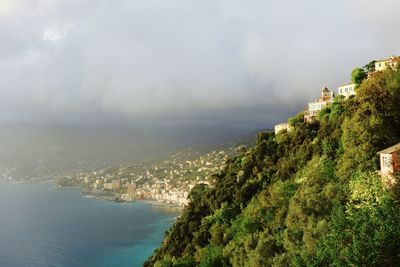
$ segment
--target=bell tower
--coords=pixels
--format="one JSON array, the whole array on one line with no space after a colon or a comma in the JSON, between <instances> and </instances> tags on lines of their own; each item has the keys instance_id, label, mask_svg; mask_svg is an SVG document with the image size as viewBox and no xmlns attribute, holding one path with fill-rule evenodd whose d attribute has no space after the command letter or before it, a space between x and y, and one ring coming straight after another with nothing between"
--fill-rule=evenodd
<instances>
[{"instance_id":1,"label":"bell tower","mask_svg":"<svg viewBox=\"0 0 400 267\"><path fill-rule=\"evenodd\" d=\"M324 86L321 91L321 97L325 98L327 97L331 97L330 91L327 87L327 86L324 85Z\"/></svg>"}]
</instances>

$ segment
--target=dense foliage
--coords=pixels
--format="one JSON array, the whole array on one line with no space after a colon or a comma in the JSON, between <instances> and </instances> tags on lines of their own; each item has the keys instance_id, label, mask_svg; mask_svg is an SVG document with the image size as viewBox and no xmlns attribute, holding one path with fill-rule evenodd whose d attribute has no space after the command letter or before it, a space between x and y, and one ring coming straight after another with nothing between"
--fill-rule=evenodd
<instances>
[{"instance_id":1,"label":"dense foliage","mask_svg":"<svg viewBox=\"0 0 400 267\"><path fill-rule=\"evenodd\" d=\"M388 188L377 173L378 167L377 151L400 142L400 72L389 70L362 81L357 90L357 96L346 100L337 96L334 103L321 112L317 121L307 124L303 122L301 113L289 120L292 130L278 134L267 132L259 134L256 146L229 161L223 172L215 175L216 182L214 187L196 186L190 194L191 203L166 235L164 242L144 266L345 266L398 266L400 262L400 205L396 188Z\"/></svg>"},{"instance_id":2,"label":"dense foliage","mask_svg":"<svg viewBox=\"0 0 400 267\"><path fill-rule=\"evenodd\" d=\"M356 86L359 86L362 82L367 76L367 74L363 68L357 68L353 70L351 74L351 79L354 84L356 84Z\"/></svg>"}]
</instances>

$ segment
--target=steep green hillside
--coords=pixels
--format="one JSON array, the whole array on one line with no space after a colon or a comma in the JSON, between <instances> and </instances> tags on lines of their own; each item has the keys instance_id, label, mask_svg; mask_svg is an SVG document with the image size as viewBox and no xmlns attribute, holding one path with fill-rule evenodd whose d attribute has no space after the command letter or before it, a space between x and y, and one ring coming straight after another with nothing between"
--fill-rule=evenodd
<instances>
[{"instance_id":1,"label":"steep green hillside","mask_svg":"<svg viewBox=\"0 0 400 267\"><path fill-rule=\"evenodd\" d=\"M190 194L191 202L171 229L166 233L165 240L144 266L359 266L398 266L400 262L400 205L396 188L386 189L378 174L378 158L376 152L400 142L400 73L389 70L364 81L358 89L356 97L345 100L337 97L333 104L320 113L319 120L311 124L303 124L302 113L288 120L295 130L274 135L268 132L260 133L256 145L241 155L230 159L226 168L220 173L215 175L216 183L212 188L202 185L195 187Z\"/></svg>"}]
</instances>

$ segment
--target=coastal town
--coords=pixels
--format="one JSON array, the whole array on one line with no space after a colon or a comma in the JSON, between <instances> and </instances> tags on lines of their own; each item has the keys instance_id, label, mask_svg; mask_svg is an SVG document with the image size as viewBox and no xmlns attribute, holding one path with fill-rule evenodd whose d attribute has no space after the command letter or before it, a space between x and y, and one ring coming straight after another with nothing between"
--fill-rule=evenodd
<instances>
[{"instance_id":1,"label":"coastal town","mask_svg":"<svg viewBox=\"0 0 400 267\"><path fill-rule=\"evenodd\" d=\"M83 172L73 176L67 177L58 181L58 187L73 186L81 186L85 195L122 202L138 200L152 200L162 202L174 206L181 207L188 204L188 196L191 189L198 184L212 185L213 181L212 175L219 172L223 169L228 158L238 153L244 146L238 146L205 152L198 149L191 148L172 154L160 159L151 160L147 162L143 162L129 166L121 166L105 169L99 171Z\"/></svg>"}]
</instances>

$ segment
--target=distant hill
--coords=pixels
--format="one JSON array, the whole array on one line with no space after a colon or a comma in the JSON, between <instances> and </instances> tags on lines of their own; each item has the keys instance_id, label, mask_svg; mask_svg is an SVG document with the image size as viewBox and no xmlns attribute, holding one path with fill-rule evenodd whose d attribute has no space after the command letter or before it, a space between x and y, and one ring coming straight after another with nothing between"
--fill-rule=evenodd
<instances>
[{"instance_id":1,"label":"distant hill","mask_svg":"<svg viewBox=\"0 0 400 267\"><path fill-rule=\"evenodd\" d=\"M42 179L62 177L74 173L102 169L117 165L127 165L164 156L167 152L185 150L190 144L190 139L171 133L167 134L161 133L155 134L127 128L109 127L62 126L34 125L2 125L0 133L0 176L11 177L16 179L37 178ZM207 145L207 137L200 138L195 142L197 136L194 132L192 143L197 143L196 150L205 152L224 145L214 145L219 141L213 139L213 145L205 146L198 146L199 141ZM223 140L230 139L229 135L222 139L223 134L219 132L220 136L219 143L227 143ZM207 133L203 132L198 133L203 135Z\"/></svg>"},{"instance_id":2,"label":"distant hill","mask_svg":"<svg viewBox=\"0 0 400 267\"><path fill-rule=\"evenodd\" d=\"M101 168L115 164L133 162L142 159L150 154L160 152L164 148L156 149L151 143L146 146L140 142L146 142L143 137L128 133L112 131L103 131L61 128L47 127L15 126L2 127L0 135L0 164L2 168L13 169L9 175L18 178L32 177L45 178L50 178L64 174L73 171L80 171Z\"/></svg>"},{"instance_id":3,"label":"distant hill","mask_svg":"<svg viewBox=\"0 0 400 267\"><path fill-rule=\"evenodd\" d=\"M76 183L87 187L98 179L106 180L119 179L127 181L135 181L136 185L140 186L147 182L151 186L155 181L168 181L168 183L175 186L186 181L191 182L198 180L206 180L211 179L212 174L216 173L224 167L228 157L233 157L243 152L247 147L252 146L255 142L255 138L259 130L256 130L244 135L239 136L226 144L205 146L195 146L168 153L162 153L131 164L121 164L89 172L80 172L77 176L69 175ZM62 180L61 183L71 183L71 181Z\"/></svg>"},{"instance_id":4,"label":"distant hill","mask_svg":"<svg viewBox=\"0 0 400 267\"><path fill-rule=\"evenodd\" d=\"M240 135L234 138L229 142L228 141L228 146L236 146L243 145L249 147L255 146L257 137L260 132L270 131L272 130L266 129L257 129L241 135Z\"/></svg>"}]
</instances>

